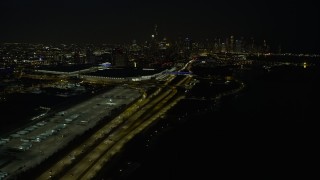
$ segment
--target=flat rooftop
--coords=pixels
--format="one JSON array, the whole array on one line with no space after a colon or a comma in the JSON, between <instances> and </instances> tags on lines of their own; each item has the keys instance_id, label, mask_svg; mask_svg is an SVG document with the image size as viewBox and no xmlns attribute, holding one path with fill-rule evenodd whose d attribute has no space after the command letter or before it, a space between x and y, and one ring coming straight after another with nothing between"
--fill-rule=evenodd
<instances>
[{"instance_id":1,"label":"flat rooftop","mask_svg":"<svg viewBox=\"0 0 320 180\"><path fill-rule=\"evenodd\" d=\"M108 69L98 70L98 71L86 74L86 75L93 76L112 77L130 77L145 76L152 75L160 72L164 70L165 69L151 69L133 68L110 68Z\"/></svg>"},{"instance_id":2,"label":"flat rooftop","mask_svg":"<svg viewBox=\"0 0 320 180\"><path fill-rule=\"evenodd\" d=\"M71 65L66 65L50 66L42 66L37 69L38 70L52 71L63 72L73 72L82 70L87 69L93 67L93 65L91 64L84 64L76 65L78 64L73 64Z\"/></svg>"}]
</instances>

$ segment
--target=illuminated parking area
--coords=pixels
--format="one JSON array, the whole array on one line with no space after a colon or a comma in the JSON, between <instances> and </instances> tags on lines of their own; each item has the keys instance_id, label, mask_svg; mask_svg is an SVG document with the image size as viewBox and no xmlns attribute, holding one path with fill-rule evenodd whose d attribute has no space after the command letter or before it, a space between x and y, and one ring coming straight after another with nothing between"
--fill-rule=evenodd
<instances>
[{"instance_id":1,"label":"illuminated parking area","mask_svg":"<svg viewBox=\"0 0 320 180\"><path fill-rule=\"evenodd\" d=\"M89 100L78 104L70 108L57 113L53 117L48 117L25 128L9 135L9 136L0 138L0 155L7 155L13 157L8 160L5 165L1 166L1 171L6 172L13 177L20 172L37 165L56 152L64 147L78 135L80 135L87 130L93 127L101 120L112 113L113 110L129 103L135 100L141 96L141 93L137 90L126 87L119 86L105 93L93 97Z\"/></svg>"}]
</instances>

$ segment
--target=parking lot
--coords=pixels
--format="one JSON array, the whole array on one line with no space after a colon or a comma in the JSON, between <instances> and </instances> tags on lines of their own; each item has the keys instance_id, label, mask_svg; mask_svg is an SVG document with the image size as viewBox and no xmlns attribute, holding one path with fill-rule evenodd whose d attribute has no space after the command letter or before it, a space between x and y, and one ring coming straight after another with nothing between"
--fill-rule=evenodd
<instances>
[{"instance_id":1,"label":"parking lot","mask_svg":"<svg viewBox=\"0 0 320 180\"><path fill-rule=\"evenodd\" d=\"M105 117L110 115L113 110L129 103L139 98L141 94L138 90L129 88L127 87L119 86L102 94L94 96L90 100L77 104L70 108L57 113L51 117L47 117L23 129L13 133L5 137L0 137L0 156L8 157L6 159L2 159L0 164L1 176L12 177L20 172L32 167L36 166L54 153L63 148L78 135L82 134L87 130L93 127L101 120Z\"/></svg>"}]
</instances>

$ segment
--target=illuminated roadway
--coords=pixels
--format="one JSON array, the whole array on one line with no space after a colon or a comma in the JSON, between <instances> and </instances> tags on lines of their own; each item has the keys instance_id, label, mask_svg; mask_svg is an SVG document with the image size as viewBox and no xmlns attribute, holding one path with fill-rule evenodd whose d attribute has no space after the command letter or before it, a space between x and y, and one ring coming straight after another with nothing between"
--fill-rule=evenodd
<instances>
[{"instance_id":1,"label":"illuminated roadway","mask_svg":"<svg viewBox=\"0 0 320 180\"><path fill-rule=\"evenodd\" d=\"M183 95L179 95L176 86L182 86L190 82L192 78L190 76L186 76L174 85L168 86L169 83L173 80L174 76L170 76L163 86L158 88L158 90L152 94L144 97L132 105L118 116L92 135L88 139L78 146L40 175L37 179L48 179L52 178L67 179L92 179L100 169L115 155L122 150L123 146L135 136L155 121L168 110L184 97Z\"/></svg>"}]
</instances>

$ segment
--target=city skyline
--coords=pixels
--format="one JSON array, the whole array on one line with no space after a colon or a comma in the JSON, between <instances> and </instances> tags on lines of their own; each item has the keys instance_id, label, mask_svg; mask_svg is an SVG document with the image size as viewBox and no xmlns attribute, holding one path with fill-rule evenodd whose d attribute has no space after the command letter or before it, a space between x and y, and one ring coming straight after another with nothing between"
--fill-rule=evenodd
<instances>
[{"instance_id":1,"label":"city skyline","mask_svg":"<svg viewBox=\"0 0 320 180\"><path fill-rule=\"evenodd\" d=\"M197 179L278 179L311 179L313 168L308 161L314 157L313 149L316 130L310 123L318 114L320 68L319 33L319 13L316 2L309 0L299 2L258 1L246 0L242 1L176 0L149 1L143 0L130 1L82 0L0 0L0 111L2 116L0 122L0 179L137 179L141 180L188 179L193 176Z\"/></svg>"},{"instance_id":2,"label":"city skyline","mask_svg":"<svg viewBox=\"0 0 320 180\"><path fill-rule=\"evenodd\" d=\"M266 40L276 46L281 45L285 52L318 53L317 43L319 42L319 14L314 1L294 2L289 3L272 1L252 2L248 1L242 2L223 1L219 2L211 2L206 0L196 1L162 1L148 2L143 0L132 2L126 0L119 2L107 2L95 0L90 2L82 1L48 1L44 2L35 0L21 1L0 1L2 27L0 31L0 42L28 42L42 43L47 42L70 43L128 43L134 40L141 42L150 38L154 25L158 25L159 36L174 39L188 37L197 41L208 39L212 40L218 37L224 38L232 36L239 37L255 38L259 41Z\"/></svg>"}]
</instances>

